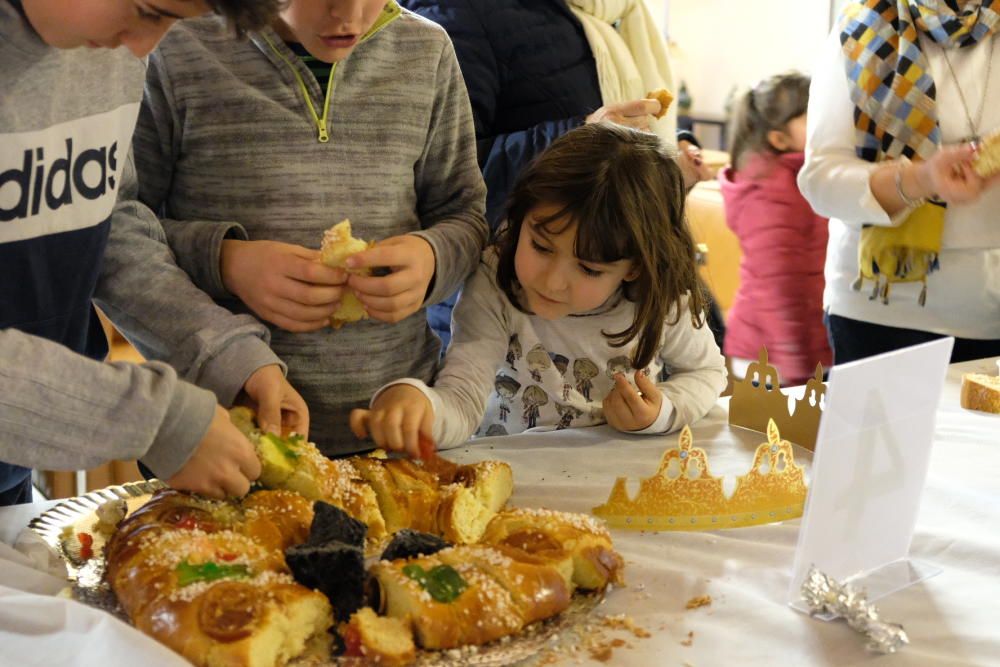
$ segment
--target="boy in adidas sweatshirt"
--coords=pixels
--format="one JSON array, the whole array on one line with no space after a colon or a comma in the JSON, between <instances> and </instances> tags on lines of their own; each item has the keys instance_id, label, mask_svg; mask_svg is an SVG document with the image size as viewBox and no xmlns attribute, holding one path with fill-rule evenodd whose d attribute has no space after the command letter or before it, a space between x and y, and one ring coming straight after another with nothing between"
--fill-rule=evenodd
<instances>
[{"instance_id":1,"label":"boy in adidas sweatshirt","mask_svg":"<svg viewBox=\"0 0 1000 667\"><path fill-rule=\"evenodd\" d=\"M213 304L173 262L155 214L134 200L136 189L130 143L142 92L145 68L141 60L176 19L206 13L210 5L189 0L162 0L153 5L119 0L0 0L0 282L4 287L0 307L0 505L31 501L30 468L81 469L112 459L141 459L155 474L176 486L214 495L243 494L260 469L250 444L229 422L217 399L228 404L242 388L276 415L283 400L304 416L305 406L284 379L280 363L267 346L267 331L250 317L236 317ZM96 301L148 358L166 360L139 365L101 363L108 349L91 301ZM230 16L257 23L274 1L220 2Z\"/></svg>"},{"instance_id":2,"label":"boy in adidas sweatshirt","mask_svg":"<svg viewBox=\"0 0 1000 667\"><path fill-rule=\"evenodd\" d=\"M187 22L171 31L150 58L146 91L134 141L142 201L159 212L178 261L204 290L235 311L251 311L272 324L272 344L311 409L311 437L327 455L344 454L366 448L348 430L349 410L366 406L375 389L400 376L432 379L441 345L425 321L424 307L453 293L477 264L486 238L485 189L477 162L470 104L451 42L441 27L398 7L394 0L291 0L271 26L251 33L247 41L234 40L214 18ZM317 249L327 227L349 217L356 237L379 242L375 247L356 256L357 268L387 267L390 275L349 276L319 264ZM327 323L344 289L357 293L371 318L332 330Z\"/></svg>"}]
</instances>

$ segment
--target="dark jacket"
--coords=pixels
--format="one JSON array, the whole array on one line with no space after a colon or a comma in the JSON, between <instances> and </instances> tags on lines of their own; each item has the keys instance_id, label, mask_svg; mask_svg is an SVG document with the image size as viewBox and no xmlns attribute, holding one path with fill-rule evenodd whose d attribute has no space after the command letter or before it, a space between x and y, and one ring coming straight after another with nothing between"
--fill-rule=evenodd
<instances>
[{"instance_id":1,"label":"dark jacket","mask_svg":"<svg viewBox=\"0 0 1000 667\"><path fill-rule=\"evenodd\" d=\"M603 104L594 60L582 27L563 0L400 0L401 5L443 26L452 39L470 97L475 123L479 164L487 186L487 220L494 229L503 215L506 199L520 171L555 139L584 122L585 117ZM428 309L428 320L446 348L450 339L450 318L454 295L443 304Z\"/></svg>"},{"instance_id":2,"label":"dark jacket","mask_svg":"<svg viewBox=\"0 0 1000 667\"><path fill-rule=\"evenodd\" d=\"M520 170L558 137L583 123L586 116L603 105L595 63L581 25L563 0L401 0L401 5L442 25L452 39L469 93L475 121L479 162L488 188L487 218L494 227L502 215L506 198Z\"/></svg>"}]
</instances>

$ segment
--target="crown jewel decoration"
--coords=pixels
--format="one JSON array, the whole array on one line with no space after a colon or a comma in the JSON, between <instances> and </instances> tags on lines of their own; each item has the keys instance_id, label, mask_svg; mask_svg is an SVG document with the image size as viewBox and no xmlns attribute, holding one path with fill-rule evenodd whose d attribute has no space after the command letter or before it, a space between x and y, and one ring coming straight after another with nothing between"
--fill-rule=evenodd
<instances>
[{"instance_id":1,"label":"crown jewel decoration","mask_svg":"<svg viewBox=\"0 0 1000 667\"><path fill-rule=\"evenodd\" d=\"M690 427L685 426L680 434L677 447L664 452L657 474L641 480L635 499L629 497L624 476L617 478L607 502L593 509L595 515L604 519L611 527L638 530L662 531L667 530L700 531L757 525L796 518L802 515L806 493L803 467L795 463L791 443L782 439L774 420L769 420L767 427L767 441L756 448L752 469L738 478L732 496L727 498L723 490L723 479L711 475L707 455L703 449L694 446Z\"/></svg>"},{"instance_id":2,"label":"crown jewel decoration","mask_svg":"<svg viewBox=\"0 0 1000 667\"><path fill-rule=\"evenodd\" d=\"M794 412L789 413L788 402L789 397L781 391L777 369L769 364L766 348L762 346L757 362L751 363L743 380L734 384L729 406L729 424L765 433L770 420L774 421L786 439L806 449L814 451L823 408L826 388L823 382L823 364L817 364L815 376L807 381L804 396L795 401Z\"/></svg>"}]
</instances>

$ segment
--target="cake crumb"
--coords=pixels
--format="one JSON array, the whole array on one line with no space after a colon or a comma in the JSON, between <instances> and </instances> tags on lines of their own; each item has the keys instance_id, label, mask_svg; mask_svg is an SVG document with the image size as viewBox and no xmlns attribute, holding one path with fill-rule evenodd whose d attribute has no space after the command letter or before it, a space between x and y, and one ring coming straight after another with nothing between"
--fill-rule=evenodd
<instances>
[{"instance_id":1,"label":"cake crumb","mask_svg":"<svg viewBox=\"0 0 1000 667\"><path fill-rule=\"evenodd\" d=\"M641 627L636 625L630 616L623 614L609 616L604 616L603 621L606 627L614 629L623 629L629 631L638 638L647 638L651 637L651 633Z\"/></svg>"},{"instance_id":2,"label":"cake crumb","mask_svg":"<svg viewBox=\"0 0 1000 667\"><path fill-rule=\"evenodd\" d=\"M686 604L686 609L690 610L705 606L708 606L712 604L712 600L711 595L703 595L694 597L688 600Z\"/></svg>"},{"instance_id":3,"label":"cake crumb","mask_svg":"<svg viewBox=\"0 0 1000 667\"><path fill-rule=\"evenodd\" d=\"M560 660L560 656L555 652L550 649L542 653L537 664L540 667L556 664Z\"/></svg>"},{"instance_id":4,"label":"cake crumb","mask_svg":"<svg viewBox=\"0 0 1000 667\"><path fill-rule=\"evenodd\" d=\"M694 631L689 631L686 638L680 642L681 646L690 647L693 643Z\"/></svg>"},{"instance_id":5,"label":"cake crumb","mask_svg":"<svg viewBox=\"0 0 1000 667\"><path fill-rule=\"evenodd\" d=\"M590 653L592 658L600 662L609 662L613 653L613 648L609 645L600 645L591 648Z\"/></svg>"}]
</instances>

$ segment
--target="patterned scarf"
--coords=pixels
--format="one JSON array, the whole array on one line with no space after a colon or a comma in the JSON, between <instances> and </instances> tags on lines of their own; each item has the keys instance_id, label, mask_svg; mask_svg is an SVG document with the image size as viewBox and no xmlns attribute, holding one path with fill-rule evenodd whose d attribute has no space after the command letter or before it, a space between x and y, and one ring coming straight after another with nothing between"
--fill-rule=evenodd
<instances>
[{"instance_id":1,"label":"patterned scarf","mask_svg":"<svg viewBox=\"0 0 1000 667\"><path fill-rule=\"evenodd\" d=\"M961 48L973 45L995 33L1000 25L1000 0L945 0L855 0L844 9L840 26L842 47L846 57L846 68L851 98L855 105L856 151L860 158L872 162L901 157L926 159L936 151L941 140L935 101L936 89L918 39L919 32L944 48Z\"/></svg>"}]
</instances>

